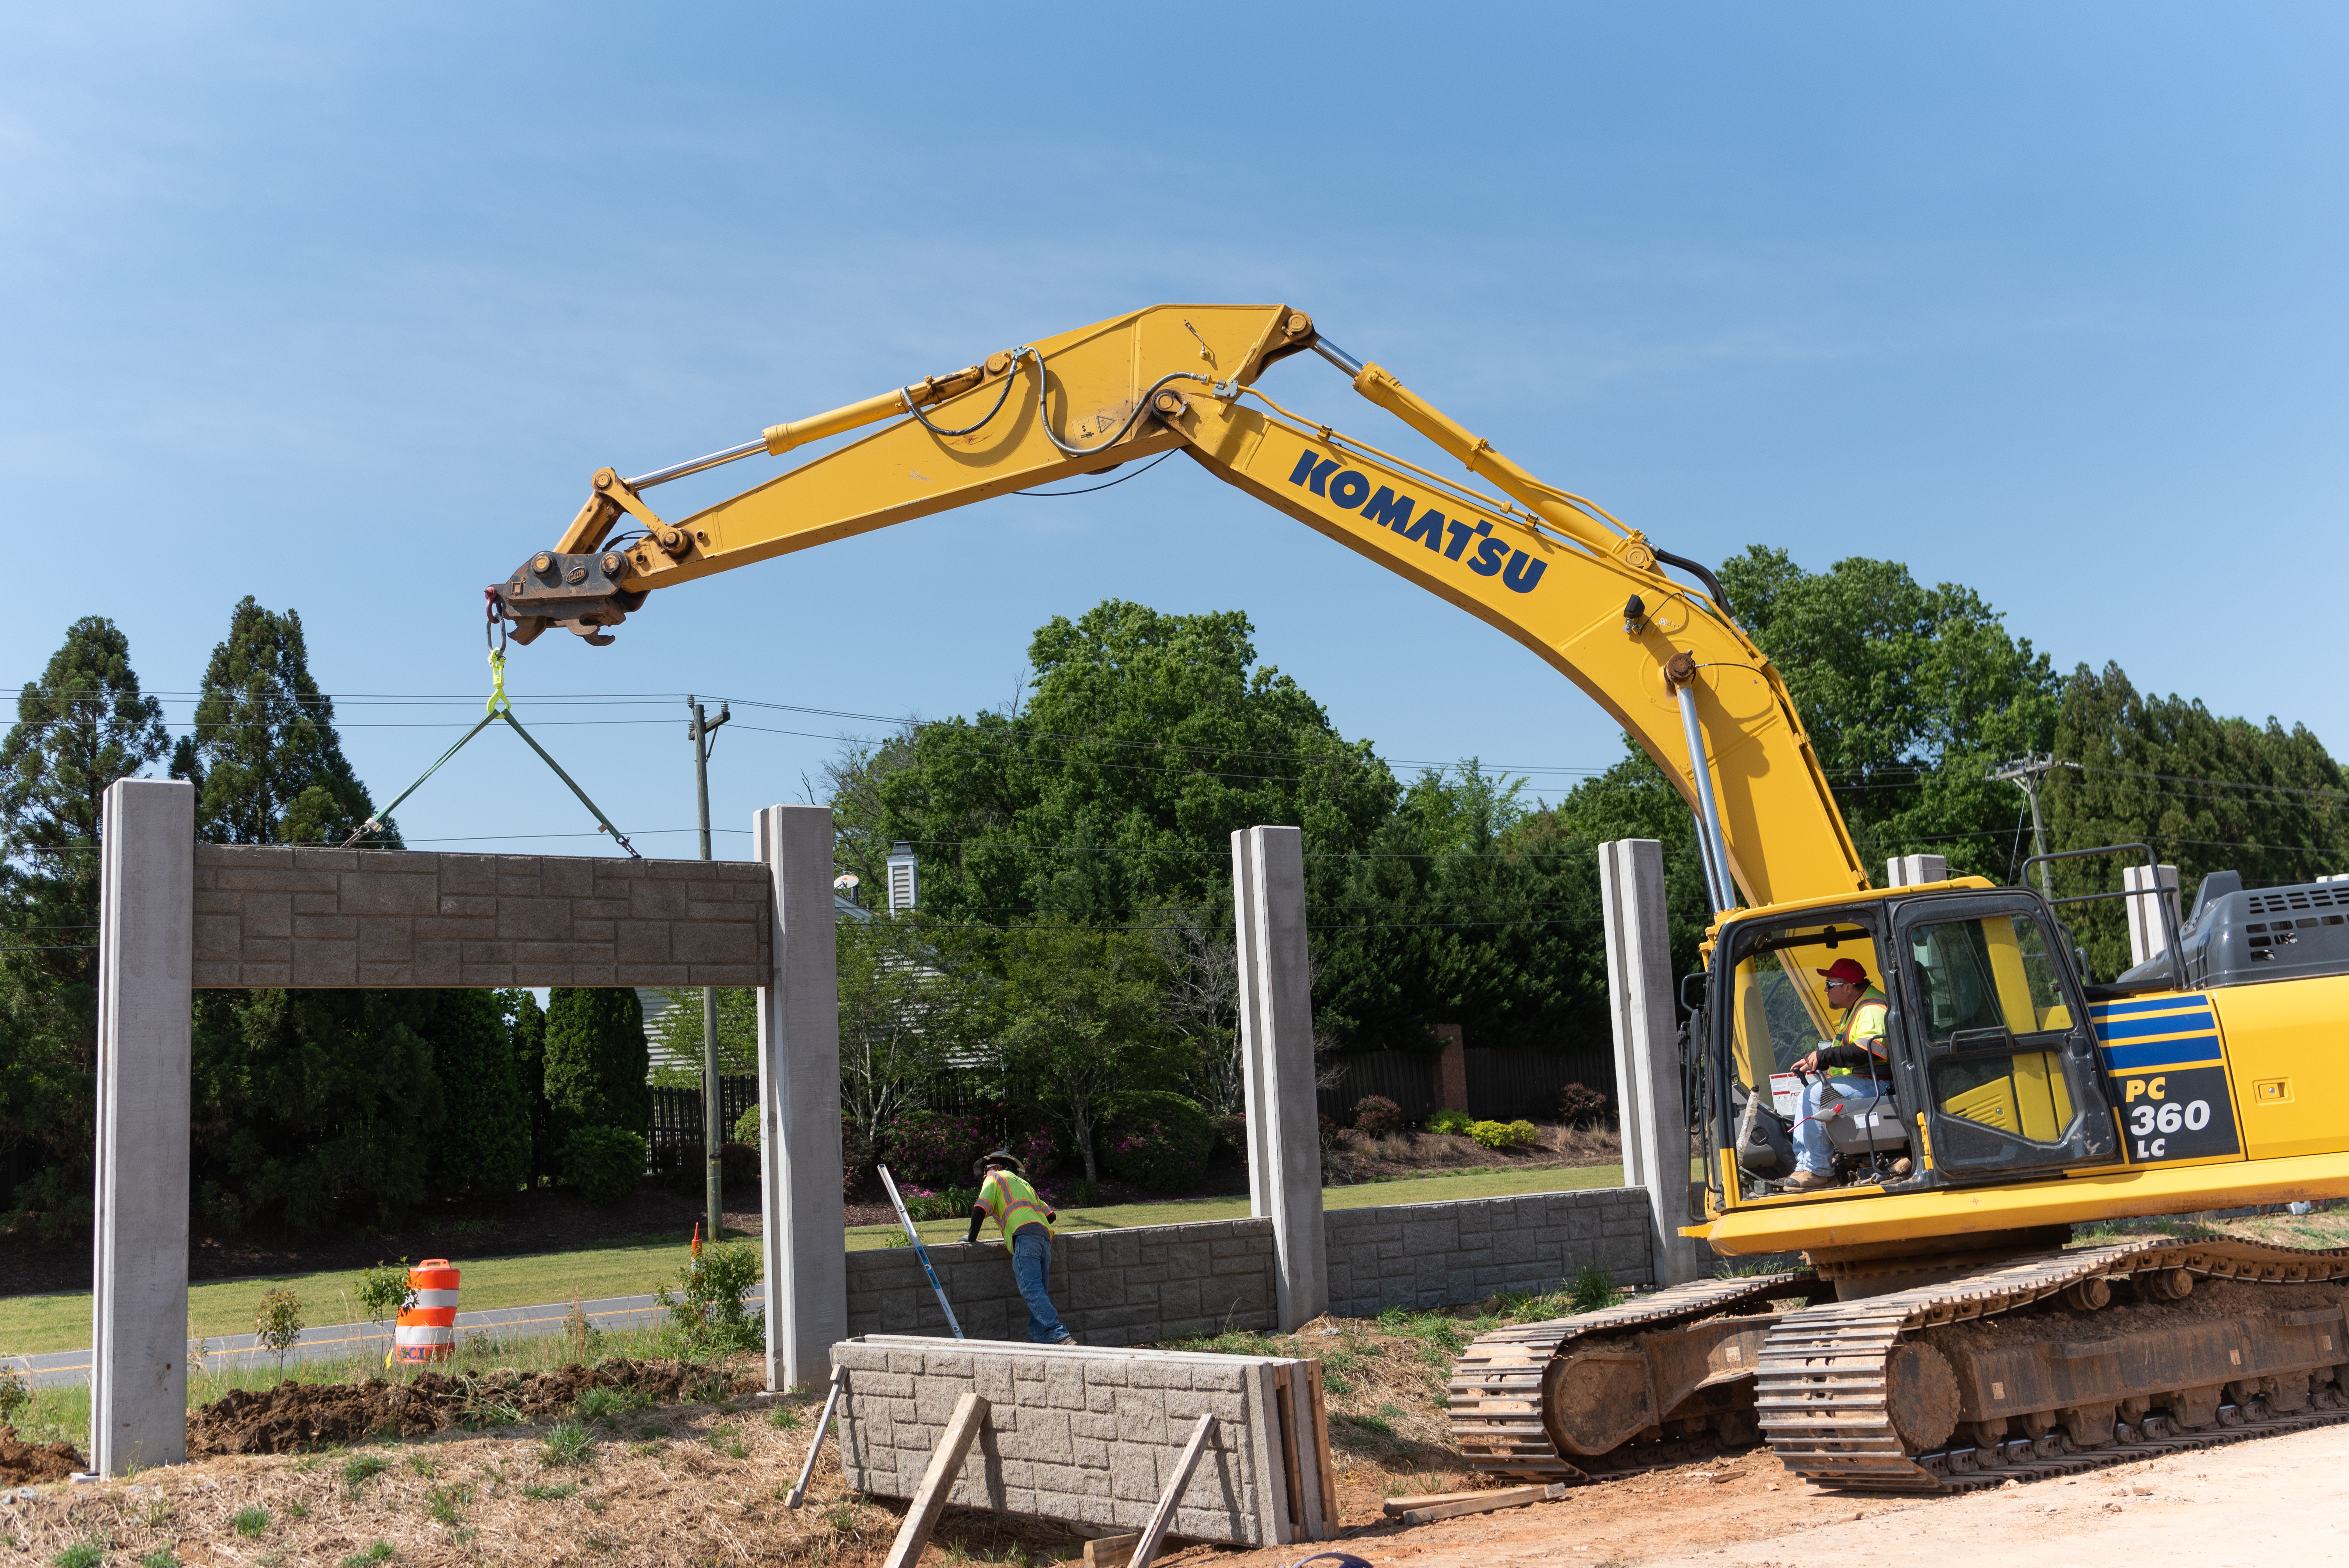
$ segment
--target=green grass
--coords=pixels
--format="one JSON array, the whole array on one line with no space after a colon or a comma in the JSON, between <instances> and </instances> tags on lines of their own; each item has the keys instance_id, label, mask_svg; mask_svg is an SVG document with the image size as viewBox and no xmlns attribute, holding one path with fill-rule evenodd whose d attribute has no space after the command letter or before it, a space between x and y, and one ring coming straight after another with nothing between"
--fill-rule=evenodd
<instances>
[{"instance_id":1,"label":"green grass","mask_svg":"<svg viewBox=\"0 0 2349 1568\"><path fill-rule=\"evenodd\" d=\"M686 1257L688 1236L669 1240L632 1237L566 1253L470 1261L460 1258L462 1311L566 1303L574 1292L584 1299L645 1295L671 1279ZM252 1333L260 1295L270 1287L290 1289L300 1298L305 1322L316 1325L360 1321L357 1297L357 1270L339 1270L194 1284L189 1291L190 1315L195 1334L211 1336ZM92 1306L90 1294L5 1297L8 1328L0 1353L26 1355L83 1347L88 1345ZM318 1342L314 1332L303 1343Z\"/></svg>"},{"instance_id":2,"label":"green grass","mask_svg":"<svg viewBox=\"0 0 2349 1568\"><path fill-rule=\"evenodd\" d=\"M1473 1199L1617 1186L1622 1182L1619 1164L1567 1167L1488 1168L1442 1175L1392 1179L1323 1190L1324 1208L1329 1210ZM1063 1209L1057 1227L1061 1233L1200 1222L1247 1216L1248 1202L1245 1195ZM850 1228L847 1233L848 1250L868 1250L887 1245L902 1230L894 1224ZM959 1241L968 1231L968 1219L916 1223L924 1242Z\"/></svg>"}]
</instances>

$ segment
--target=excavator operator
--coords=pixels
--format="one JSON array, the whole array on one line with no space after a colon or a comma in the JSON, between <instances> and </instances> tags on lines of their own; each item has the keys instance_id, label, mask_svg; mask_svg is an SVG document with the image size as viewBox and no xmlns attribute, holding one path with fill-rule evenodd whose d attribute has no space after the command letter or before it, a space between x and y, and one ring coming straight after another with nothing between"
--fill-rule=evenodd
<instances>
[{"instance_id":1,"label":"excavator operator","mask_svg":"<svg viewBox=\"0 0 2349 1568\"><path fill-rule=\"evenodd\" d=\"M1847 956L1816 973L1825 979L1827 1002L1841 1012L1836 1045L1824 1045L1791 1064L1794 1072L1820 1075L1805 1083L1800 1117L1795 1130L1798 1171L1785 1185L1793 1191L1812 1191L1832 1186L1831 1145L1821 1114L1830 1094L1844 1099L1867 1099L1891 1093L1890 1070L1885 1040L1889 1005L1885 994L1872 983L1863 965Z\"/></svg>"}]
</instances>

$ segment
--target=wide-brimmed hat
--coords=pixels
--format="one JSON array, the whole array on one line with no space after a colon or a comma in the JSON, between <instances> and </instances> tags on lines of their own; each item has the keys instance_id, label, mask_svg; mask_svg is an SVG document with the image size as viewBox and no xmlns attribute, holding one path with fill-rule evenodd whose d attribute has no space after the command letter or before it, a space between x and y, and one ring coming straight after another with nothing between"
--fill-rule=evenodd
<instances>
[{"instance_id":1,"label":"wide-brimmed hat","mask_svg":"<svg viewBox=\"0 0 2349 1568\"><path fill-rule=\"evenodd\" d=\"M1832 982L1837 981L1865 986L1870 978L1864 966L1854 959L1847 957L1837 960L1831 966L1815 972Z\"/></svg>"},{"instance_id":2,"label":"wide-brimmed hat","mask_svg":"<svg viewBox=\"0 0 2349 1568\"><path fill-rule=\"evenodd\" d=\"M991 1163L1000 1163L1008 1166L1014 1171L1024 1175L1024 1163L1008 1150L998 1150L983 1156L974 1164L974 1174L983 1174L988 1165Z\"/></svg>"}]
</instances>

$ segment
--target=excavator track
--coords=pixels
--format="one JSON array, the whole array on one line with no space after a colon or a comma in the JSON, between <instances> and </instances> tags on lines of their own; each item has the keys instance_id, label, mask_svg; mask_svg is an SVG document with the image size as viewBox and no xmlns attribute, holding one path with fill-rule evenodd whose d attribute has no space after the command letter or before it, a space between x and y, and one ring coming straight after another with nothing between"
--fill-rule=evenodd
<instances>
[{"instance_id":1,"label":"excavator track","mask_svg":"<svg viewBox=\"0 0 2349 1568\"><path fill-rule=\"evenodd\" d=\"M1806 1269L1765 1275L1690 1282L1596 1312L1495 1330L1475 1338L1455 1362L1446 1393L1452 1434L1474 1469L1486 1473L1573 1481L1638 1469L1684 1462L1710 1445L1678 1442L1628 1444L1599 1459L1572 1463L1562 1458L1542 1422L1541 1388L1545 1369L1568 1344L1590 1338L1675 1327L1819 1286L1818 1274Z\"/></svg>"},{"instance_id":2,"label":"excavator track","mask_svg":"<svg viewBox=\"0 0 2349 1568\"><path fill-rule=\"evenodd\" d=\"M2255 1398L2219 1407L2214 1424L2182 1431L2164 1413L2116 1426L2112 1445L2075 1449L2061 1429L1992 1445L1943 1441L1912 1453L1897 1427L1891 1363L1896 1352L1930 1328L2011 1312L2116 1276L2162 1277L2181 1269L2199 1278L2267 1284L2334 1283L2349 1279L2349 1251L2302 1251L2234 1241L2179 1242L2163 1240L2033 1253L1956 1279L1870 1297L1809 1306L1786 1315L1764 1343L1757 1373L1756 1407L1765 1439L1789 1470L1818 1485L1861 1490L1937 1493L2081 1471L2109 1464L2349 1419L2342 1391L2329 1384L2316 1390L2313 1410L2279 1414Z\"/></svg>"}]
</instances>

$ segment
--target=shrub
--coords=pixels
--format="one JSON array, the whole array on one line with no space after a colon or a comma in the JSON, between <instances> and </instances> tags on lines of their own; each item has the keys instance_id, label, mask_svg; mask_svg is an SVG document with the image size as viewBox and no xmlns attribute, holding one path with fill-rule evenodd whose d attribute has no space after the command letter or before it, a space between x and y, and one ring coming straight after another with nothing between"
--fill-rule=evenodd
<instances>
[{"instance_id":1,"label":"shrub","mask_svg":"<svg viewBox=\"0 0 2349 1568\"><path fill-rule=\"evenodd\" d=\"M950 1187L936 1192L899 1190L909 1217L917 1222L967 1219L977 1202L977 1189Z\"/></svg>"},{"instance_id":2,"label":"shrub","mask_svg":"<svg viewBox=\"0 0 2349 1568\"><path fill-rule=\"evenodd\" d=\"M564 1143L562 1161L564 1179L591 1202L605 1204L617 1203L634 1191L643 1178L647 1153L646 1140L640 1135L616 1127L590 1126L577 1129Z\"/></svg>"},{"instance_id":3,"label":"shrub","mask_svg":"<svg viewBox=\"0 0 2349 1568\"><path fill-rule=\"evenodd\" d=\"M1049 1175L1058 1167L1060 1156L1058 1141L1053 1131L1048 1128L1036 1130L1011 1141L1009 1148L1021 1160L1031 1181Z\"/></svg>"},{"instance_id":4,"label":"shrub","mask_svg":"<svg viewBox=\"0 0 2349 1568\"><path fill-rule=\"evenodd\" d=\"M987 1132L976 1118L916 1110L900 1119L889 1130L886 1163L896 1181L934 1188L972 1180L972 1168L990 1146Z\"/></svg>"},{"instance_id":5,"label":"shrub","mask_svg":"<svg viewBox=\"0 0 2349 1568\"><path fill-rule=\"evenodd\" d=\"M1566 1085L1559 1092L1558 1104L1561 1121L1569 1126L1587 1126L1604 1119L1609 1104L1607 1095L1578 1082Z\"/></svg>"},{"instance_id":6,"label":"shrub","mask_svg":"<svg viewBox=\"0 0 2349 1568\"><path fill-rule=\"evenodd\" d=\"M1394 1101L1383 1096L1372 1095L1359 1099L1353 1108L1355 1129L1366 1136L1374 1138L1391 1135L1402 1130L1403 1120L1400 1106Z\"/></svg>"},{"instance_id":7,"label":"shrub","mask_svg":"<svg viewBox=\"0 0 2349 1568\"><path fill-rule=\"evenodd\" d=\"M11 1424L17 1410L31 1400L32 1393L27 1380L16 1367L0 1360L0 1424Z\"/></svg>"},{"instance_id":8,"label":"shrub","mask_svg":"<svg viewBox=\"0 0 2349 1568\"><path fill-rule=\"evenodd\" d=\"M761 1134L761 1106L754 1104L745 1108L731 1128L731 1139L736 1143L755 1150L760 1149Z\"/></svg>"},{"instance_id":9,"label":"shrub","mask_svg":"<svg viewBox=\"0 0 2349 1568\"><path fill-rule=\"evenodd\" d=\"M1429 1131L1444 1134L1456 1134L1468 1133L1475 1123L1474 1119L1463 1111L1446 1109L1435 1111L1427 1118L1425 1125Z\"/></svg>"},{"instance_id":10,"label":"shrub","mask_svg":"<svg viewBox=\"0 0 2349 1568\"><path fill-rule=\"evenodd\" d=\"M675 1294L666 1285L656 1288L656 1300L670 1314L667 1335L687 1356L759 1348L764 1342L763 1316L747 1312L740 1298L759 1278L761 1261L759 1244L749 1240L707 1246L701 1257L689 1261L678 1271Z\"/></svg>"},{"instance_id":11,"label":"shrub","mask_svg":"<svg viewBox=\"0 0 2349 1568\"><path fill-rule=\"evenodd\" d=\"M727 1187L745 1186L760 1178L761 1167L761 1151L755 1147L737 1141L727 1141L720 1145L722 1181Z\"/></svg>"},{"instance_id":12,"label":"shrub","mask_svg":"<svg viewBox=\"0 0 2349 1568\"><path fill-rule=\"evenodd\" d=\"M1212 1119L1217 1140L1215 1154L1218 1158L1226 1158L1245 1163L1247 1157L1247 1132L1246 1114L1231 1114Z\"/></svg>"},{"instance_id":13,"label":"shrub","mask_svg":"<svg viewBox=\"0 0 2349 1568\"><path fill-rule=\"evenodd\" d=\"M1505 1123L1492 1120L1474 1122L1467 1130L1469 1136L1481 1147L1496 1151L1509 1151L1532 1145L1538 1140L1538 1130L1529 1121L1520 1120Z\"/></svg>"},{"instance_id":14,"label":"shrub","mask_svg":"<svg viewBox=\"0 0 2349 1568\"><path fill-rule=\"evenodd\" d=\"M1185 1097L1164 1091L1134 1091L1110 1098L1096 1139L1102 1164L1112 1174L1146 1191L1163 1192L1186 1191L1203 1177L1216 1143L1216 1130L1204 1110Z\"/></svg>"}]
</instances>

